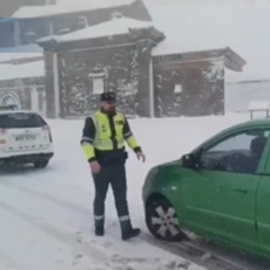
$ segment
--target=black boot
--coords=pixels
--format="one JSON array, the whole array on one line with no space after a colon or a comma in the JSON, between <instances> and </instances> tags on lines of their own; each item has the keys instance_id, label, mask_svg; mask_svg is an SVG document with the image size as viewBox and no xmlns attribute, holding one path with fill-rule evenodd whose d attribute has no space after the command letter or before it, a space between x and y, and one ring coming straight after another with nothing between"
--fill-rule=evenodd
<instances>
[{"instance_id":1,"label":"black boot","mask_svg":"<svg viewBox=\"0 0 270 270\"><path fill-rule=\"evenodd\" d=\"M137 228L132 228L128 230L122 232L122 240L125 241L138 236L141 232L141 230Z\"/></svg>"},{"instance_id":2,"label":"black boot","mask_svg":"<svg viewBox=\"0 0 270 270\"><path fill-rule=\"evenodd\" d=\"M95 235L98 236L104 236L104 219L100 219L102 220L95 220Z\"/></svg>"},{"instance_id":3,"label":"black boot","mask_svg":"<svg viewBox=\"0 0 270 270\"><path fill-rule=\"evenodd\" d=\"M124 241L125 241L138 236L141 232L141 230L137 228L133 228L130 222L131 221L124 221L126 222L121 222L122 239Z\"/></svg>"},{"instance_id":4,"label":"black boot","mask_svg":"<svg viewBox=\"0 0 270 270\"><path fill-rule=\"evenodd\" d=\"M104 228L102 227L96 227L95 230L95 235L98 236L104 236Z\"/></svg>"}]
</instances>

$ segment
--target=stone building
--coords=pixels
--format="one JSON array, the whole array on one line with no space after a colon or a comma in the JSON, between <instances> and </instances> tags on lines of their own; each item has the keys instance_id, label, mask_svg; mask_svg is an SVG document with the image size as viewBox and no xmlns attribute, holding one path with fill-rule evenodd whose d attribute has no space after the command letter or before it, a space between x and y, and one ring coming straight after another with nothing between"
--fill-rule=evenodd
<instances>
[{"instance_id":1,"label":"stone building","mask_svg":"<svg viewBox=\"0 0 270 270\"><path fill-rule=\"evenodd\" d=\"M156 28L152 22L144 22L116 15L112 20L65 35L43 39L39 42L46 52L45 60L47 69L47 100L49 117L83 117L97 109L98 103L97 99L100 93L106 91L115 91L119 98L119 109L130 115L144 117L195 116L224 113L224 92L225 86L224 69L228 68L237 71L241 71L246 61L229 48L220 48L204 51L182 53L180 52L163 55L158 46L166 39L165 35Z\"/></svg>"}]
</instances>

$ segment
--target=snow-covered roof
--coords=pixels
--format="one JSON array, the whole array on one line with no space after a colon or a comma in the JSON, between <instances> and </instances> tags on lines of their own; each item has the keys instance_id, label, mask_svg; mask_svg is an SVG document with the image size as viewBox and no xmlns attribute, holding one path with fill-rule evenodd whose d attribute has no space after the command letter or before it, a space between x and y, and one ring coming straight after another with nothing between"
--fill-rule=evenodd
<instances>
[{"instance_id":1,"label":"snow-covered roof","mask_svg":"<svg viewBox=\"0 0 270 270\"><path fill-rule=\"evenodd\" d=\"M52 16L71 13L84 11L89 10L104 9L102 8L115 7L125 5L129 5L135 2L137 0L87 0L89 1L81 0L71 1L67 3L63 0L60 0L56 5L38 6L24 6L14 13L12 17L15 18L34 18L41 17Z\"/></svg>"},{"instance_id":2,"label":"snow-covered roof","mask_svg":"<svg viewBox=\"0 0 270 270\"><path fill-rule=\"evenodd\" d=\"M45 76L45 66L44 61L37 61L39 62L34 62L20 65L4 64L0 64L0 81L18 79L28 78L43 77Z\"/></svg>"},{"instance_id":3,"label":"snow-covered roof","mask_svg":"<svg viewBox=\"0 0 270 270\"><path fill-rule=\"evenodd\" d=\"M255 0L252 5L244 4L240 4L240 0L236 3L226 4L223 0L223 4L216 4L214 3L207 5L205 0L203 5L182 4L182 1L175 1L174 5L148 5L148 9L156 28L161 31L166 35L166 39L159 44L153 51L153 55L159 55L206 50L229 47L247 61L247 65L244 68L246 74L253 74L252 77L266 77L270 78L270 69L269 65L270 59L270 26L270 4L264 3L255 4ZM241 72L235 75L241 75Z\"/></svg>"},{"instance_id":4,"label":"snow-covered roof","mask_svg":"<svg viewBox=\"0 0 270 270\"><path fill-rule=\"evenodd\" d=\"M136 20L124 17L119 18L114 18L109 21L101 23L97 25L85 28L81 30L64 35L58 36L59 37L54 36L53 38L60 42L64 42L77 40L81 40L95 38L105 37L109 36L120 35L129 33L129 29L140 29L147 28L153 26L153 22L148 22ZM38 40L43 41L50 39L52 37L48 37Z\"/></svg>"},{"instance_id":5,"label":"snow-covered roof","mask_svg":"<svg viewBox=\"0 0 270 270\"><path fill-rule=\"evenodd\" d=\"M13 60L25 58L42 57L43 55L43 49L39 46L35 44L31 45L28 45L15 47L5 48L0 48L0 62L8 61Z\"/></svg>"}]
</instances>

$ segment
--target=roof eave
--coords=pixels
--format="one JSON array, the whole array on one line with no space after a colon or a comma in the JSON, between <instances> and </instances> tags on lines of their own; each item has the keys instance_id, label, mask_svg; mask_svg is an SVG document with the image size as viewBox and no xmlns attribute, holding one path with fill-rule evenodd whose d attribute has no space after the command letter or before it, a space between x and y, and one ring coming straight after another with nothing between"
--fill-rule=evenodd
<instances>
[{"instance_id":1,"label":"roof eave","mask_svg":"<svg viewBox=\"0 0 270 270\"><path fill-rule=\"evenodd\" d=\"M231 70L237 71L239 72L243 71L243 67L245 66L246 62L243 58L228 47L224 48L221 48L210 50L199 51L183 52L176 53L163 55L153 55L154 63L156 64L177 63L177 62L182 63L186 61L202 61L208 59L214 58L216 59L220 58L224 58L224 62L225 67Z\"/></svg>"},{"instance_id":2,"label":"roof eave","mask_svg":"<svg viewBox=\"0 0 270 270\"><path fill-rule=\"evenodd\" d=\"M147 39L152 40L153 44L156 44L160 42L164 37L163 33L162 33L153 26L148 26L150 27L138 28L130 28L128 33L119 34L111 35L113 36L93 37L85 38L81 39L61 40L61 36L57 37L56 36L52 36L47 38L43 38L37 41L38 45L46 49L47 48L56 48L60 49L64 46L70 46L70 44L73 48L75 45L78 46L78 44L85 43L90 49L89 43L92 42L96 42L100 44L104 44L104 40L106 40L106 44L109 40L113 42L109 45L111 46L115 45L122 44L122 41L117 41L122 38L126 38L127 42L135 44L137 41L142 39L141 35L137 37L132 35L136 31L145 30L149 30L149 33L147 32L144 38Z\"/></svg>"},{"instance_id":3,"label":"roof eave","mask_svg":"<svg viewBox=\"0 0 270 270\"><path fill-rule=\"evenodd\" d=\"M244 67L245 66L247 62L239 55L234 51L231 48L227 47L224 54L225 58L225 67L231 70L239 72L242 72Z\"/></svg>"}]
</instances>

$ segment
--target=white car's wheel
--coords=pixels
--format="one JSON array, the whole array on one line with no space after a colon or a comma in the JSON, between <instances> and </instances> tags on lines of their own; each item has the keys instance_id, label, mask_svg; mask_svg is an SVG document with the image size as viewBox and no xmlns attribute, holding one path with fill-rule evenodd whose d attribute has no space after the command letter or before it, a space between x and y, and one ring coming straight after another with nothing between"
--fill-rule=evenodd
<instances>
[{"instance_id":1,"label":"white car's wheel","mask_svg":"<svg viewBox=\"0 0 270 270\"><path fill-rule=\"evenodd\" d=\"M49 160L42 160L44 161L39 161L34 163L34 167L40 169L46 168L48 165L49 164Z\"/></svg>"}]
</instances>

